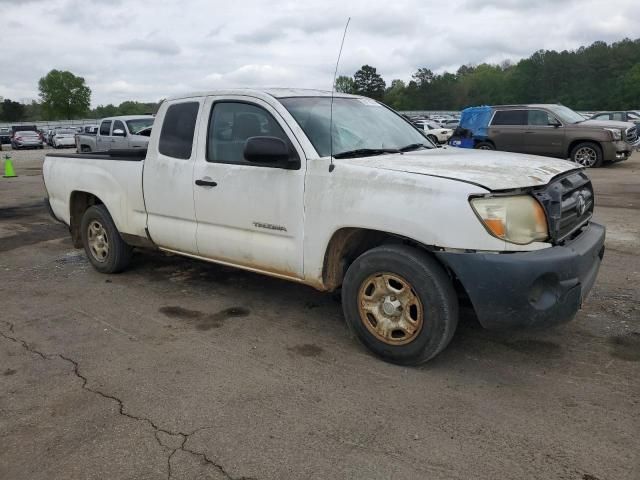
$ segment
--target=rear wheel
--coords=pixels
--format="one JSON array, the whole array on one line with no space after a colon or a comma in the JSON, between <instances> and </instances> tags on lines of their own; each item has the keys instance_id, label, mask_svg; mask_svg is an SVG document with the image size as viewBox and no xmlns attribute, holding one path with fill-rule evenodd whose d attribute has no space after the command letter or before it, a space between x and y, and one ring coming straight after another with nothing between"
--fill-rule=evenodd
<instances>
[{"instance_id":1,"label":"rear wheel","mask_svg":"<svg viewBox=\"0 0 640 480\"><path fill-rule=\"evenodd\" d=\"M427 253L406 245L390 245L375 248L366 252L355 260L348 269L342 288L343 311L348 325L362 343L375 354L390 362L408 365L420 364L434 357L445 348L451 339L456 328L458 319L458 306L451 280L438 262Z\"/></svg>"},{"instance_id":2,"label":"rear wheel","mask_svg":"<svg viewBox=\"0 0 640 480\"><path fill-rule=\"evenodd\" d=\"M81 224L81 233L85 251L92 265L101 273L117 273L125 269L131 261L132 247L125 243L122 239L110 215L104 205L95 205L88 208L83 216Z\"/></svg>"},{"instance_id":3,"label":"rear wheel","mask_svg":"<svg viewBox=\"0 0 640 480\"><path fill-rule=\"evenodd\" d=\"M572 150L570 156L571 160L587 168L596 168L601 166L603 162L603 156L601 147L593 142L584 142L575 146Z\"/></svg>"},{"instance_id":4,"label":"rear wheel","mask_svg":"<svg viewBox=\"0 0 640 480\"><path fill-rule=\"evenodd\" d=\"M487 142L477 142L479 143L475 144L474 148L480 150L495 150L495 146L491 143Z\"/></svg>"}]
</instances>

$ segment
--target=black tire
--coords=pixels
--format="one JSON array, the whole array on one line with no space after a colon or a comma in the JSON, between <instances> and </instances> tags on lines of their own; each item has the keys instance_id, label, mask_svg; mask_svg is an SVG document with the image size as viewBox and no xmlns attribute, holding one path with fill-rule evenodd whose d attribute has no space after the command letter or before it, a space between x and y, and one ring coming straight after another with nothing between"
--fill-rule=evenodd
<instances>
[{"instance_id":1,"label":"black tire","mask_svg":"<svg viewBox=\"0 0 640 480\"><path fill-rule=\"evenodd\" d=\"M571 151L570 156L571 161L587 168L596 168L602 166L603 162L603 155L601 147L597 143L591 142L583 142L574 146Z\"/></svg>"},{"instance_id":2,"label":"black tire","mask_svg":"<svg viewBox=\"0 0 640 480\"><path fill-rule=\"evenodd\" d=\"M416 365L432 359L448 345L455 331L458 321L458 302L451 280L440 264L426 252L404 245L389 245L374 248L364 253L351 264L345 276L342 287L342 302L344 315L349 328L368 349L385 360L393 363L405 365ZM367 284L371 285L370 279L384 273L405 280L410 288L410 293L420 301L411 309L417 311L422 305L422 317L421 328L403 344L392 344L393 339L385 341L371 331L375 328L369 314L361 314L360 304L361 294L366 295ZM381 303L377 313L382 313L383 304ZM379 297L372 302L382 301ZM395 313L403 317L405 313ZM396 330L392 330L391 337Z\"/></svg>"},{"instance_id":3,"label":"black tire","mask_svg":"<svg viewBox=\"0 0 640 480\"><path fill-rule=\"evenodd\" d=\"M129 264L132 256L132 247L123 241L110 215L104 205L95 205L88 208L83 215L81 223L81 234L85 252L89 260L95 269L102 273L118 273L125 269ZM89 227L97 225L103 228L106 236L107 252L103 257L95 251L90 243Z\"/></svg>"},{"instance_id":4,"label":"black tire","mask_svg":"<svg viewBox=\"0 0 640 480\"><path fill-rule=\"evenodd\" d=\"M479 142L474 145L474 149L485 150L495 150L495 146L492 143L488 142Z\"/></svg>"},{"instance_id":5,"label":"black tire","mask_svg":"<svg viewBox=\"0 0 640 480\"><path fill-rule=\"evenodd\" d=\"M427 138L433 142L436 146L440 143L439 142L436 136L432 135L427 135Z\"/></svg>"}]
</instances>

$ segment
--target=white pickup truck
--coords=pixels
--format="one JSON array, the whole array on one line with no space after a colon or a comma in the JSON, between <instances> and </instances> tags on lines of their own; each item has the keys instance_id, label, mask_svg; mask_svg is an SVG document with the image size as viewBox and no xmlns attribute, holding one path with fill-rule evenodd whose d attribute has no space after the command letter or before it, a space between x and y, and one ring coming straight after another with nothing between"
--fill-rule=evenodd
<instances>
[{"instance_id":1,"label":"white pickup truck","mask_svg":"<svg viewBox=\"0 0 640 480\"><path fill-rule=\"evenodd\" d=\"M76 134L75 139L77 153L102 152L113 150L140 149L146 149L148 144L152 126L156 117L149 115L130 115L111 117L102 119L96 132Z\"/></svg>"},{"instance_id":2,"label":"white pickup truck","mask_svg":"<svg viewBox=\"0 0 640 480\"><path fill-rule=\"evenodd\" d=\"M469 299L482 326L490 328L552 324L572 320L595 281L604 251L605 228L591 221L594 205L592 185L583 168L567 161L508 153L438 148L406 120L377 101L339 93L332 102L330 93L306 90L276 89L216 91L168 99L161 105L146 153L140 151L99 154L46 155L44 177L51 214L69 227L75 247L83 247L92 264L99 272L116 273L127 267L134 247L154 248L303 283L327 292L341 288L344 315L350 328L367 347L388 361L414 365L432 358L445 348L457 328L459 299Z\"/></svg>"}]
</instances>

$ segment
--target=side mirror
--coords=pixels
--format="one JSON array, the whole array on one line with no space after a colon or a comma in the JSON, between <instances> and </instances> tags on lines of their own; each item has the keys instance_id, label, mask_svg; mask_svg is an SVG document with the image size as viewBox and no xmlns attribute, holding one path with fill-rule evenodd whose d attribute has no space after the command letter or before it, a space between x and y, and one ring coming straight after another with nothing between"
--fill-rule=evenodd
<instances>
[{"instance_id":1,"label":"side mirror","mask_svg":"<svg viewBox=\"0 0 640 480\"><path fill-rule=\"evenodd\" d=\"M116 129L112 131L112 136L117 136L124 137L126 136L126 132L124 130L120 129Z\"/></svg>"},{"instance_id":2,"label":"side mirror","mask_svg":"<svg viewBox=\"0 0 640 480\"><path fill-rule=\"evenodd\" d=\"M563 125L556 119L552 119L554 120L549 120L549 126L553 126L553 127L557 128Z\"/></svg>"},{"instance_id":3,"label":"side mirror","mask_svg":"<svg viewBox=\"0 0 640 480\"><path fill-rule=\"evenodd\" d=\"M296 169L300 167L300 161L297 155L292 155L286 143L281 139L276 137L262 136L255 136L247 139L244 150L244 156L246 160L252 163L263 164L267 164L287 169Z\"/></svg>"}]
</instances>

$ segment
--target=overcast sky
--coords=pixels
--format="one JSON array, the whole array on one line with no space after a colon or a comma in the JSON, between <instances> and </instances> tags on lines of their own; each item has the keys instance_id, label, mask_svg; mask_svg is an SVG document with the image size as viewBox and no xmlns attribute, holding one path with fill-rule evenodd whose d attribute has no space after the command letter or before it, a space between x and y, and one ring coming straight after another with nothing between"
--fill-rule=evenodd
<instances>
[{"instance_id":1,"label":"overcast sky","mask_svg":"<svg viewBox=\"0 0 640 480\"><path fill-rule=\"evenodd\" d=\"M640 35L640 0L404 0L384 1L324 0L272 1L141 0L0 0L2 42L0 70L0 96L23 101L37 98L37 80L53 68L68 70L85 78L92 91L92 106L126 100L154 101L178 93L232 86L289 86L329 89L346 17L352 17L338 74L352 75L363 63L375 66L389 84L396 77L407 81L418 67L455 71L461 64L517 60L541 49L573 49L600 39L609 42Z\"/></svg>"}]
</instances>

